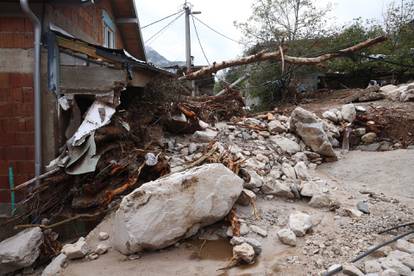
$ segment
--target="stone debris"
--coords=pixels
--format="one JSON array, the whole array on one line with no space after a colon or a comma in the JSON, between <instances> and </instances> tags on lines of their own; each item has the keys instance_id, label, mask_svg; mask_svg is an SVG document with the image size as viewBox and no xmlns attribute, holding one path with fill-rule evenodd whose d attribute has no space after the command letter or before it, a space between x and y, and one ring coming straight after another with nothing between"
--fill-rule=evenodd
<instances>
[{"instance_id":1,"label":"stone debris","mask_svg":"<svg viewBox=\"0 0 414 276\"><path fill-rule=\"evenodd\" d=\"M108 239L109 239L109 234L106 232L99 232L98 237L100 241L104 241Z\"/></svg>"},{"instance_id":2,"label":"stone debris","mask_svg":"<svg viewBox=\"0 0 414 276\"><path fill-rule=\"evenodd\" d=\"M108 252L109 246L103 243L99 243L101 244L98 244L94 252L99 255L102 255Z\"/></svg>"},{"instance_id":3,"label":"stone debris","mask_svg":"<svg viewBox=\"0 0 414 276\"><path fill-rule=\"evenodd\" d=\"M246 243L242 243L242 244L234 246L233 249L233 259L238 260L240 260L248 264L253 263L255 258L255 252L253 248L250 244Z\"/></svg>"},{"instance_id":4,"label":"stone debris","mask_svg":"<svg viewBox=\"0 0 414 276\"><path fill-rule=\"evenodd\" d=\"M347 263L343 265L343 271L342 271L345 275L356 276L364 276L364 273L358 269L355 265Z\"/></svg>"},{"instance_id":5,"label":"stone debris","mask_svg":"<svg viewBox=\"0 0 414 276\"><path fill-rule=\"evenodd\" d=\"M68 259L72 260L73 259L77 259L84 258L90 251L90 249L86 242L85 238L81 237L76 243L72 244L65 244L60 252L66 255Z\"/></svg>"},{"instance_id":6,"label":"stone debris","mask_svg":"<svg viewBox=\"0 0 414 276\"><path fill-rule=\"evenodd\" d=\"M330 142L326 132L325 133L324 125L320 119L314 114L300 107L298 107L292 112L290 120L290 129L293 133L297 133L301 138L307 146L308 146L314 151L324 156L336 158L336 155Z\"/></svg>"},{"instance_id":7,"label":"stone debris","mask_svg":"<svg viewBox=\"0 0 414 276\"><path fill-rule=\"evenodd\" d=\"M67 265L67 256L64 254L62 253L60 254L52 260L52 261L43 271L41 275L42 276L58 276L63 275L63 270Z\"/></svg>"},{"instance_id":8,"label":"stone debris","mask_svg":"<svg viewBox=\"0 0 414 276\"><path fill-rule=\"evenodd\" d=\"M251 231L252 231L263 237L266 237L267 235L267 231L258 226L254 225L250 225L249 227Z\"/></svg>"},{"instance_id":9,"label":"stone debris","mask_svg":"<svg viewBox=\"0 0 414 276\"><path fill-rule=\"evenodd\" d=\"M292 213L289 217L288 227L294 232L296 236L301 237L305 236L308 230L312 229L312 222L311 217L307 214L300 212L295 212L297 213Z\"/></svg>"},{"instance_id":10,"label":"stone debris","mask_svg":"<svg viewBox=\"0 0 414 276\"><path fill-rule=\"evenodd\" d=\"M40 254L40 247L43 242L43 235L41 230L38 226L33 228L27 229L20 232L16 235L9 238L5 240L0 243L0 276L23 268L30 267L36 260Z\"/></svg>"},{"instance_id":11,"label":"stone debris","mask_svg":"<svg viewBox=\"0 0 414 276\"><path fill-rule=\"evenodd\" d=\"M343 120L347 121L347 122L351 123L355 120L356 116L356 110L354 105L352 104L349 104L342 106L341 112Z\"/></svg>"},{"instance_id":12,"label":"stone debris","mask_svg":"<svg viewBox=\"0 0 414 276\"><path fill-rule=\"evenodd\" d=\"M251 204L256 200L256 194L253 192L247 189L243 189L241 194L236 203L241 204L239 205L247 206Z\"/></svg>"},{"instance_id":13,"label":"stone debris","mask_svg":"<svg viewBox=\"0 0 414 276\"><path fill-rule=\"evenodd\" d=\"M357 203L357 209L363 213L366 214L370 214L368 203L364 201L361 201Z\"/></svg>"},{"instance_id":14,"label":"stone debris","mask_svg":"<svg viewBox=\"0 0 414 276\"><path fill-rule=\"evenodd\" d=\"M260 255L262 251L262 247L261 242L253 238L243 237L234 237L230 240L230 244L233 245L239 245L245 243L246 243L252 246L254 250L256 255Z\"/></svg>"},{"instance_id":15,"label":"stone debris","mask_svg":"<svg viewBox=\"0 0 414 276\"><path fill-rule=\"evenodd\" d=\"M114 246L124 254L133 254L146 249L150 250L159 249L172 245L180 239L194 235L200 228L217 222L227 215L242 192L244 181L221 164L208 164L178 173L145 184L128 195L124 197L114 219Z\"/></svg>"},{"instance_id":16,"label":"stone debris","mask_svg":"<svg viewBox=\"0 0 414 276\"><path fill-rule=\"evenodd\" d=\"M296 236L294 232L290 229L285 228L278 231L277 234L278 237L281 242L287 245L294 246L296 246L297 241L296 240Z\"/></svg>"}]
</instances>

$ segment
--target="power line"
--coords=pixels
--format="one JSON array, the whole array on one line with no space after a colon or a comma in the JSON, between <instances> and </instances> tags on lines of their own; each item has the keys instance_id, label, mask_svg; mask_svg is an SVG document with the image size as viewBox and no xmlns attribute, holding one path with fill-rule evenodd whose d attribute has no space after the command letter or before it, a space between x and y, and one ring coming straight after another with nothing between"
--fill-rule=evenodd
<instances>
[{"instance_id":1,"label":"power line","mask_svg":"<svg viewBox=\"0 0 414 276\"><path fill-rule=\"evenodd\" d=\"M191 15L194 28L198 41L200 47L206 61L209 66L211 65L208 59L204 49L201 42L198 32L195 22L194 17L195 16Z\"/></svg>"},{"instance_id":2,"label":"power line","mask_svg":"<svg viewBox=\"0 0 414 276\"><path fill-rule=\"evenodd\" d=\"M161 19L155 21L140 28L142 29L146 28L162 21L167 19L180 13L183 13L182 9L181 11L179 11L175 13L165 17Z\"/></svg>"},{"instance_id":3,"label":"power line","mask_svg":"<svg viewBox=\"0 0 414 276\"><path fill-rule=\"evenodd\" d=\"M229 40L230 40L238 44L243 45L243 43L241 43L241 42L234 39L218 31L211 27L207 24L203 22L203 21L196 17L194 17L195 19L208 28L214 32Z\"/></svg>"},{"instance_id":4,"label":"power line","mask_svg":"<svg viewBox=\"0 0 414 276\"><path fill-rule=\"evenodd\" d=\"M165 26L161 29L148 39L144 42L147 43L148 43L155 37L166 29L170 26L184 14L185 13L180 13L180 14Z\"/></svg>"}]
</instances>

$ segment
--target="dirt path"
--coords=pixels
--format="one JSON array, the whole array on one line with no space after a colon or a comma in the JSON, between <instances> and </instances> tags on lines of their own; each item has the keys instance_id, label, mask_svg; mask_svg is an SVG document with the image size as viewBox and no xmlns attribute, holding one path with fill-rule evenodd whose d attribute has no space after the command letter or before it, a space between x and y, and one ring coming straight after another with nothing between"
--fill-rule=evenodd
<instances>
[{"instance_id":1,"label":"dirt path","mask_svg":"<svg viewBox=\"0 0 414 276\"><path fill-rule=\"evenodd\" d=\"M327 163L323 164L319 167L319 171L343 183L345 189L350 190L359 191L367 189L376 193L383 193L387 195L397 197L408 201L414 199L414 150L395 150L397 151L377 152L370 152L352 151L347 154L344 159L334 163Z\"/></svg>"},{"instance_id":2,"label":"dirt path","mask_svg":"<svg viewBox=\"0 0 414 276\"><path fill-rule=\"evenodd\" d=\"M139 259L131 260L113 250L94 261L72 261L63 274L68 276L145 275L297 275L315 275L335 263L345 262L383 239L388 237L374 234L380 229L406 221L413 217L414 199L414 150L401 150L390 152L350 152L338 162L322 165L313 174L326 179L330 191L341 204L341 209L334 212L328 210L311 208L306 201L291 201L280 199L272 199L258 198L257 207L260 214L259 221L253 216L250 207L241 207L238 212L249 225L255 224L267 230L268 237L253 236L262 242L262 252L255 265L233 268L227 271L217 270L227 265L232 253L227 240L209 241L204 244L202 240L188 240L161 251L143 254ZM276 235L277 231L286 225L288 215L295 210L309 213L316 222L313 232L299 239L296 247L291 247L281 244ZM356 218L352 218L340 212L345 208L354 208L357 201L368 200L371 214ZM359 193L360 189L385 194L383 199L373 199L364 194ZM111 231L111 226L104 223L94 231ZM88 243L93 247L96 243L96 234L92 233L88 238ZM399 200L387 200L389 196Z\"/></svg>"}]
</instances>

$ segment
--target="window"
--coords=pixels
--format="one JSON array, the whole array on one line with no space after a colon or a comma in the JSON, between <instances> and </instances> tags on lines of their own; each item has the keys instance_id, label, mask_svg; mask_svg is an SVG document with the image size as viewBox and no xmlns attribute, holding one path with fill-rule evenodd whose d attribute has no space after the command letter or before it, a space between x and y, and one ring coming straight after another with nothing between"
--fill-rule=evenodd
<instances>
[{"instance_id":1,"label":"window","mask_svg":"<svg viewBox=\"0 0 414 276\"><path fill-rule=\"evenodd\" d=\"M104 28L103 32L104 30L103 38L104 36L103 46L109 48L116 48L115 41L115 26L112 20L109 16L107 12L103 10L102 13L103 22Z\"/></svg>"}]
</instances>

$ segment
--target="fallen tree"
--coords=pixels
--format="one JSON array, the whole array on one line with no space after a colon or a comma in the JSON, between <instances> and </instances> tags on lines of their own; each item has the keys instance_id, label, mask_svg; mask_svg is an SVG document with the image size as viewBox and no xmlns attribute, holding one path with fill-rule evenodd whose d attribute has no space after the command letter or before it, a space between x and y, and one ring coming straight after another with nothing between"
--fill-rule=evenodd
<instances>
[{"instance_id":1,"label":"fallen tree","mask_svg":"<svg viewBox=\"0 0 414 276\"><path fill-rule=\"evenodd\" d=\"M268 52L262 51L256 54L241 58L227 61L223 61L219 63L214 62L211 66L205 67L197 71L192 72L179 78L179 80L194 80L204 76L212 74L227 68L258 62L269 60L277 60L292 64L305 65L314 65L322 63L331 59L350 54L383 42L387 40L386 36L380 36L375 38L366 40L355 45L335 52L325 54L315 57L295 57L283 54L286 50L279 48L279 50L274 52Z\"/></svg>"}]
</instances>

